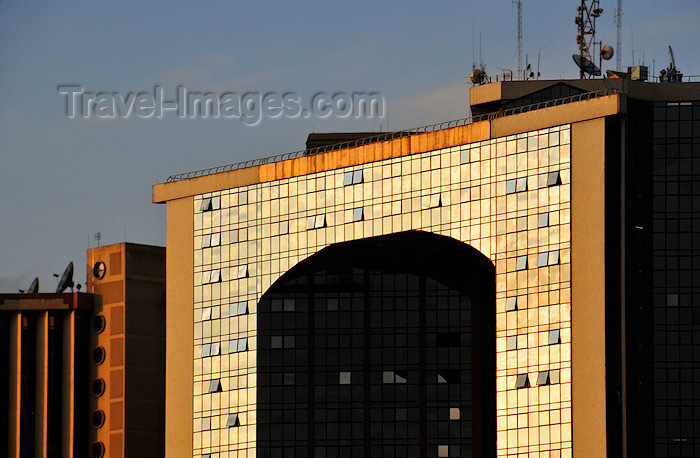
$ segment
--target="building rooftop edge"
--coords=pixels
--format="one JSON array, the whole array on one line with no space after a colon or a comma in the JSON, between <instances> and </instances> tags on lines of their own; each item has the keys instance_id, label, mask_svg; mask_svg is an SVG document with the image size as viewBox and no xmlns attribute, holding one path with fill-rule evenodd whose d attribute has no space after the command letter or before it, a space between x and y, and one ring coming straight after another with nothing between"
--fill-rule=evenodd
<instances>
[{"instance_id":1,"label":"building rooftop edge","mask_svg":"<svg viewBox=\"0 0 700 458\"><path fill-rule=\"evenodd\" d=\"M538 125L551 127L561 124L562 114L548 115L549 110L559 111L572 103L614 98L615 102L610 103L598 115L587 110L586 119L617 113L621 108L619 90L606 88L600 90L496 112L433 124L403 131L388 133L338 144L325 151L316 153L316 149L299 151L170 176L167 182L155 184L152 189L153 203L164 203L171 200L214 191L249 185L286 177L297 176L317 171L328 170L363 164L379 160L485 140L491 138L491 123L510 118L518 118L533 110L539 110L543 112L538 118ZM435 134L447 132L451 129L458 129L464 131L457 135L448 135L449 139L441 141L435 138ZM376 151L382 148L389 150L381 157ZM507 131L500 128L498 136ZM385 137L378 141L376 137Z\"/></svg>"}]
</instances>

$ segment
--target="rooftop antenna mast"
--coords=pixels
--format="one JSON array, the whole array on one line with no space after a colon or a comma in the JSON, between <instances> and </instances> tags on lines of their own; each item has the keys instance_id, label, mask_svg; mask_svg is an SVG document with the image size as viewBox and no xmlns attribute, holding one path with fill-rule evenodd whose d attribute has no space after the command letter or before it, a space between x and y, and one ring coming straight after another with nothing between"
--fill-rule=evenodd
<instances>
[{"instance_id":1,"label":"rooftop antenna mast","mask_svg":"<svg viewBox=\"0 0 700 458\"><path fill-rule=\"evenodd\" d=\"M595 56L595 21L603 11L599 4L599 0L581 0L581 5L577 8L578 14L575 18L575 22L578 26L577 43L579 47L579 53L578 58L574 58L580 69L580 79L588 78L601 75L600 69L593 64Z\"/></svg>"},{"instance_id":2,"label":"rooftop antenna mast","mask_svg":"<svg viewBox=\"0 0 700 458\"><path fill-rule=\"evenodd\" d=\"M522 58L522 0L519 0L511 2L517 4L517 35L518 45L518 65L517 69L518 73L518 79L523 79Z\"/></svg>"},{"instance_id":3,"label":"rooftop antenna mast","mask_svg":"<svg viewBox=\"0 0 700 458\"><path fill-rule=\"evenodd\" d=\"M617 54L616 61L616 70L621 72L622 68L621 60L622 54L622 23L621 19L622 15L622 0L617 0L616 22L617 32L617 41L616 50Z\"/></svg>"}]
</instances>

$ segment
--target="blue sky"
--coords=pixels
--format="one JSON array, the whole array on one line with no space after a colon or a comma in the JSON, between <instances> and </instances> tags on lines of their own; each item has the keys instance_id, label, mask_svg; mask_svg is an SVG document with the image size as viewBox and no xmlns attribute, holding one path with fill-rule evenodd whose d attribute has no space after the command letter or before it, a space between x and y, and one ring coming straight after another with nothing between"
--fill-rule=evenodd
<instances>
[{"instance_id":1,"label":"blue sky","mask_svg":"<svg viewBox=\"0 0 700 458\"><path fill-rule=\"evenodd\" d=\"M516 10L510 0L445 2L277 2L173 1L156 4L132 1L110 2L34 2L2 0L0 8L0 291L11 292L28 287L34 276L40 276L41 291L54 291L56 282L51 273L60 273L71 259L76 264L76 281L85 282L85 248L96 245L92 234L100 231L103 245L124 241L151 244L165 245L165 206L151 204L151 186L172 174L302 149L308 132L387 130L387 119L290 118L266 119L253 128L233 119L181 119L173 115L161 119L66 117L65 98L56 88L61 85L79 85L87 91L120 93L151 91L157 84L172 96L180 85L191 91L296 93L305 100L319 92L379 92L385 99L390 131L468 116L468 75L481 41L484 65L490 74L517 67ZM700 27L700 2L685 0L623 2L623 67L642 60L657 71L668 64L667 45L673 45L677 66L687 75L700 75ZM542 79L577 78L571 55L576 52L574 16L578 1L523 0L524 53L535 64L539 56ZM602 0L603 15L598 23L598 39L615 46L616 37L613 12L617 2ZM614 58L606 68L614 68Z\"/></svg>"}]
</instances>

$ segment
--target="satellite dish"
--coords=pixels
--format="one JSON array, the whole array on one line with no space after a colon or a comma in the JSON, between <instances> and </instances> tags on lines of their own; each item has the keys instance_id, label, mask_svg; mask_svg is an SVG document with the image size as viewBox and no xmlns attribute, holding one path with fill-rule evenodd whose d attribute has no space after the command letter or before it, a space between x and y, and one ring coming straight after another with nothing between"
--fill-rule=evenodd
<instances>
[{"instance_id":1,"label":"satellite dish","mask_svg":"<svg viewBox=\"0 0 700 458\"><path fill-rule=\"evenodd\" d=\"M470 78L473 84L482 84L486 78L486 74L483 70L476 68L471 71Z\"/></svg>"},{"instance_id":2,"label":"satellite dish","mask_svg":"<svg viewBox=\"0 0 700 458\"><path fill-rule=\"evenodd\" d=\"M19 290L20 293L34 294L38 292L39 284L38 277L35 277L35 278L28 289L26 290Z\"/></svg>"},{"instance_id":3,"label":"satellite dish","mask_svg":"<svg viewBox=\"0 0 700 458\"><path fill-rule=\"evenodd\" d=\"M584 72L594 76L601 76L601 70L585 57L576 54L572 56L572 57L578 67Z\"/></svg>"},{"instance_id":4,"label":"satellite dish","mask_svg":"<svg viewBox=\"0 0 700 458\"><path fill-rule=\"evenodd\" d=\"M600 57L604 60L609 60L613 57L614 53L614 51L613 47L606 45L601 48L600 53Z\"/></svg>"},{"instance_id":5,"label":"satellite dish","mask_svg":"<svg viewBox=\"0 0 700 458\"><path fill-rule=\"evenodd\" d=\"M65 291L69 287L72 289L74 285L73 278L73 262L70 262L64 272L59 281L57 288L56 293L61 293Z\"/></svg>"}]
</instances>

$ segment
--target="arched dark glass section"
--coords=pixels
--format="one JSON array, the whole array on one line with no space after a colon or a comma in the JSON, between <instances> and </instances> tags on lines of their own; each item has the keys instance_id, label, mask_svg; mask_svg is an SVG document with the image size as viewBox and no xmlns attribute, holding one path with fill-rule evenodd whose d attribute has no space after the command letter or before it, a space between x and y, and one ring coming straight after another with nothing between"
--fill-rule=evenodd
<instances>
[{"instance_id":1,"label":"arched dark glass section","mask_svg":"<svg viewBox=\"0 0 700 458\"><path fill-rule=\"evenodd\" d=\"M257 453L259 457L448 457L495 456L495 270L493 264L477 250L452 238L418 231L412 231L331 245L295 266L270 287L258 304L258 374Z\"/></svg>"}]
</instances>

